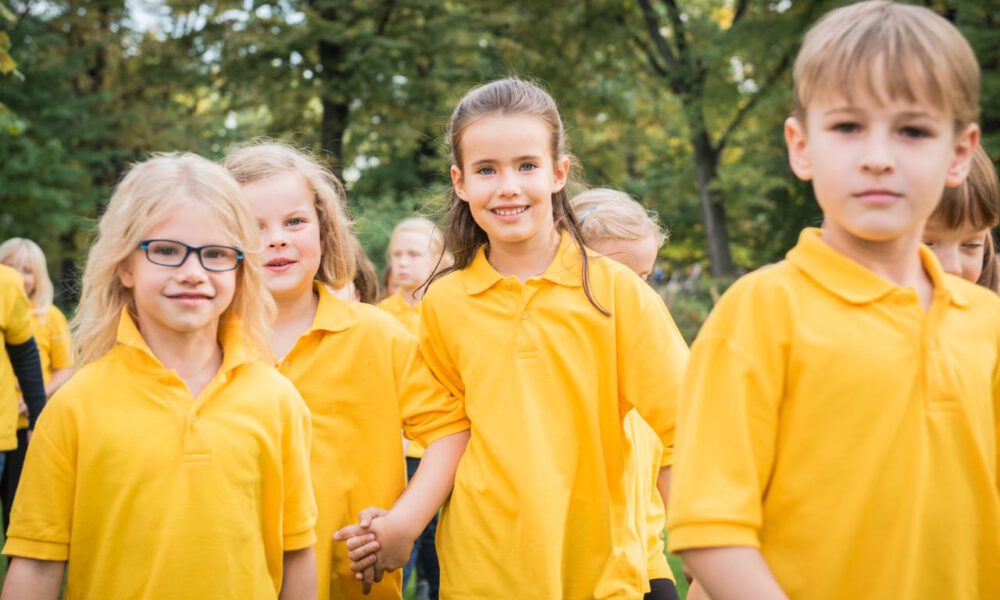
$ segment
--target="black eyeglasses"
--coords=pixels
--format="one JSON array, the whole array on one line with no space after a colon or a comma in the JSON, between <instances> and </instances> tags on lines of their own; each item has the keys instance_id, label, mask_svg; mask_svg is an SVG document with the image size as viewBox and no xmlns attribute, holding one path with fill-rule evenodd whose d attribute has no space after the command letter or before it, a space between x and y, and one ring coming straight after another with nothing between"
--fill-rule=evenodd
<instances>
[{"instance_id":1,"label":"black eyeglasses","mask_svg":"<svg viewBox=\"0 0 1000 600\"><path fill-rule=\"evenodd\" d=\"M151 239L139 242L139 248L143 250L147 259L153 264L170 267L178 267L184 264L190 254L195 252L202 267L208 271L219 272L234 270L244 258L243 250L233 247L218 245L209 245L198 247L189 246L183 243L171 240Z\"/></svg>"}]
</instances>

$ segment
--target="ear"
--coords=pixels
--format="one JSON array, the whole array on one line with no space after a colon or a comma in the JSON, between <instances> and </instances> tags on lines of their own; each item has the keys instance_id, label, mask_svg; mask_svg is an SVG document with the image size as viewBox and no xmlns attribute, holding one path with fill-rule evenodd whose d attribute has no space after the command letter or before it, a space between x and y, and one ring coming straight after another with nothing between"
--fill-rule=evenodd
<instances>
[{"instance_id":1,"label":"ear","mask_svg":"<svg viewBox=\"0 0 1000 600\"><path fill-rule=\"evenodd\" d=\"M134 287L134 278L131 272L131 260L127 259L121 263L117 269L117 275L123 287L130 289Z\"/></svg>"},{"instance_id":2,"label":"ear","mask_svg":"<svg viewBox=\"0 0 1000 600\"><path fill-rule=\"evenodd\" d=\"M809 181L813 175L812 165L807 150L807 138L804 124L797 117L789 117L784 123L784 133L786 144L788 150L789 164L793 172L800 180Z\"/></svg>"},{"instance_id":3,"label":"ear","mask_svg":"<svg viewBox=\"0 0 1000 600\"><path fill-rule=\"evenodd\" d=\"M450 169L451 180L457 196L462 200L467 202L466 193L462 171L457 165L452 165Z\"/></svg>"},{"instance_id":4,"label":"ear","mask_svg":"<svg viewBox=\"0 0 1000 600\"><path fill-rule=\"evenodd\" d=\"M969 125L960 133L955 136L954 154L950 163L946 179L946 186L951 187L959 186L964 182L970 171L974 153L978 146L981 132L978 124L973 123Z\"/></svg>"},{"instance_id":5,"label":"ear","mask_svg":"<svg viewBox=\"0 0 1000 600\"><path fill-rule=\"evenodd\" d=\"M566 185L569 175L571 167L571 162L569 157L564 156L557 160L553 166L553 193L561 191Z\"/></svg>"}]
</instances>

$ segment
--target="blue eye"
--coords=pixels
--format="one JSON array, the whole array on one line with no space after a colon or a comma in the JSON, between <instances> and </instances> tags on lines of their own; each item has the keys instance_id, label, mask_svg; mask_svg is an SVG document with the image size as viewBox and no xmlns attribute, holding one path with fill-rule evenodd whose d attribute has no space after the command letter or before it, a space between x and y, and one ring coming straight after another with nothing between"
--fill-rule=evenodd
<instances>
[{"instance_id":1,"label":"blue eye","mask_svg":"<svg viewBox=\"0 0 1000 600\"><path fill-rule=\"evenodd\" d=\"M496 173L492 166L485 166L480 168L476 172L477 174L486 175L490 175Z\"/></svg>"}]
</instances>

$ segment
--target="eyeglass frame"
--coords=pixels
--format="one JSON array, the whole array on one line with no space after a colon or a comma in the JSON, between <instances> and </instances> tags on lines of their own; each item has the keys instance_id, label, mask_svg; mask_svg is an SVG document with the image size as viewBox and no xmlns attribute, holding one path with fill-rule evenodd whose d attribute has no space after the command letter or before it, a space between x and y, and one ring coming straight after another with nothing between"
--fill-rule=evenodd
<instances>
[{"instance_id":1,"label":"eyeglass frame","mask_svg":"<svg viewBox=\"0 0 1000 600\"><path fill-rule=\"evenodd\" d=\"M178 268L184 265L192 253L195 253L201 266L207 271L216 273L227 272L237 269L244 259L244 251L236 247L217 244L213 244L196 247L185 244L176 240L164 239L147 239L139 242L138 249L142 249L146 258L150 263L160 266L174 268ZM185 247L185 253L180 261L176 265L157 262L150 258L149 251L150 244L156 242L166 242L179 245ZM236 251L236 262L233 267L226 269L216 269L206 266L201 251L207 248L221 248Z\"/></svg>"}]
</instances>

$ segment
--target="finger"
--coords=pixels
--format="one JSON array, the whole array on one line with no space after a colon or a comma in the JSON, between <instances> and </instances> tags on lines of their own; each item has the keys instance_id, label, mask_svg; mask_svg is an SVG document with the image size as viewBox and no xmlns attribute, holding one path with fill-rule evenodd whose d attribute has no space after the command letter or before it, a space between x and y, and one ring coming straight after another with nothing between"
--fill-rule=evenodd
<instances>
[{"instance_id":1,"label":"finger","mask_svg":"<svg viewBox=\"0 0 1000 600\"><path fill-rule=\"evenodd\" d=\"M368 595L371 591L373 585L374 577L374 569L370 568L364 571L362 585L362 590L364 595Z\"/></svg>"},{"instance_id":2,"label":"finger","mask_svg":"<svg viewBox=\"0 0 1000 600\"><path fill-rule=\"evenodd\" d=\"M357 573L362 573L367 569L374 567L377 561L377 554L373 554L366 556L357 561L352 561L350 564L350 569Z\"/></svg>"},{"instance_id":3,"label":"finger","mask_svg":"<svg viewBox=\"0 0 1000 600\"><path fill-rule=\"evenodd\" d=\"M380 548L380 544L376 541L349 552L349 557L352 562L361 563L361 561L370 557L373 562L376 558L376 554Z\"/></svg>"},{"instance_id":4,"label":"finger","mask_svg":"<svg viewBox=\"0 0 1000 600\"><path fill-rule=\"evenodd\" d=\"M380 582L382 579L384 575L384 571L382 569L376 568L375 567L373 576L375 582Z\"/></svg>"},{"instance_id":5,"label":"finger","mask_svg":"<svg viewBox=\"0 0 1000 600\"><path fill-rule=\"evenodd\" d=\"M354 550L377 540L374 534L369 533L364 535L349 538L346 542L347 548L350 550Z\"/></svg>"},{"instance_id":6,"label":"finger","mask_svg":"<svg viewBox=\"0 0 1000 600\"><path fill-rule=\"evenodd\" d=\"M340 541L344 541L352 537L362 536L368 533L367 529L357 524L352 524L339 530L333 534L333 539Z\"/></svg>"}]
</instances>

